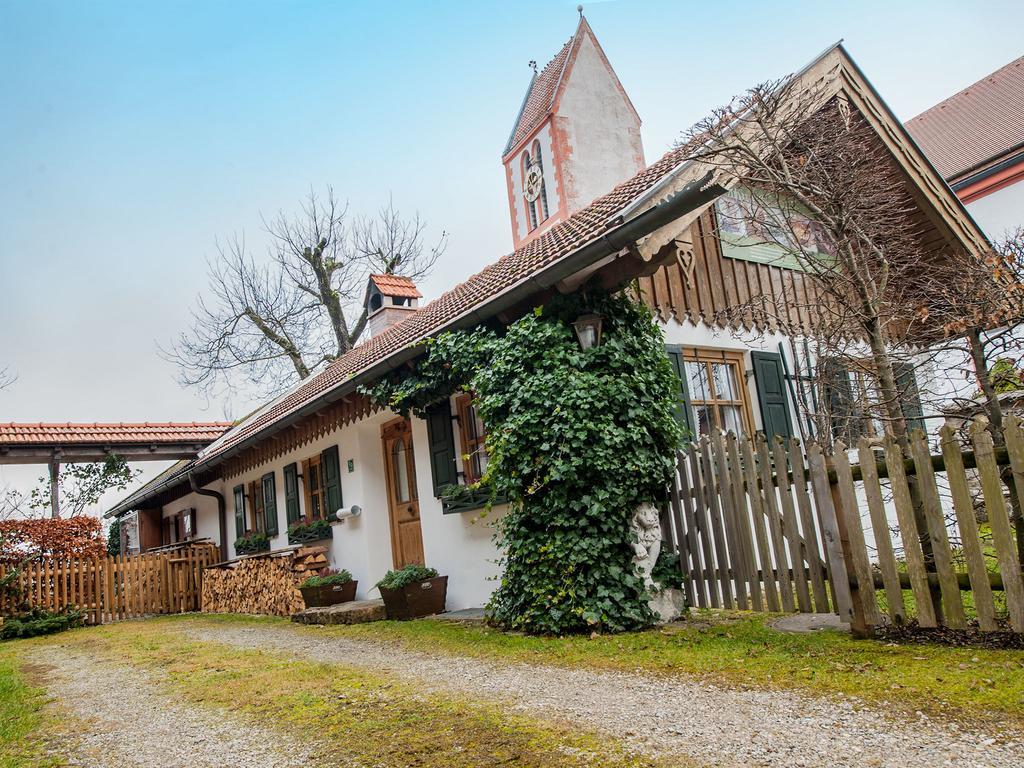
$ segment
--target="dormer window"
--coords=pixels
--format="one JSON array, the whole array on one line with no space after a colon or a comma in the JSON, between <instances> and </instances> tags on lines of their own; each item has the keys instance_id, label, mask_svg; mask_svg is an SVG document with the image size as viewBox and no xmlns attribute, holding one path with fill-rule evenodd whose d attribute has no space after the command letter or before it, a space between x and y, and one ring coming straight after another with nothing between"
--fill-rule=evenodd
<instances>
[{"instance_id":1,"label":"dormer window","mask_svg":"<svg viewBox=\"0 0 1024 768\"><path fill-rule=\"evenodd\" d=\"M524 152L522 158L523 190L530 230L534 230L549 217L547 197L545 186L542 153L540 142L535 140L530 150Z\"/></svg>"}]
</instances>

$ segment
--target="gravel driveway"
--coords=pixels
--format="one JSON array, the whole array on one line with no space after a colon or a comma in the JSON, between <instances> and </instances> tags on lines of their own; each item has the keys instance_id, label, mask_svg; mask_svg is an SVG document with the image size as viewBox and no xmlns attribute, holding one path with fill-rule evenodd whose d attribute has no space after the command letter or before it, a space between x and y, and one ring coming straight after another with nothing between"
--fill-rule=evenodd
<instances>
[{"instance_id":1,"label":"gravel driveway","mask_svg":"<svg viewBox=\"0 0 1024 768\"><path fill-rule=\"evenodd\" d=\"M708 764L734 766L835 766L921 768L950 765L965 768L1024 766L1024 736L1020 733L986 733L920 717L898 720L839 697L818 698L780 691L740 691L683 679L668 680L637 674L577 670L420 653L377 642L316 635L314 631L289 627L185 625L181 627L191 638L388 672L417 682L432 690L455 690L478 698L503 699L515 708L534 714L560 717L620 737L651 755L685 755Z\"/></svg>"},{"instance_id":2,"label":"gravel driveway","mask_svg":"<svg viewBox=\"0 0 1024 768\"><path fill-rule=\"evenodd\" d=\"M50 646L34 651L29 658L50 693L57 698L60 709L72 718L66 735L69 742L60 744L59 751L69 765L90 768L223 768L230 766L289 768L318 764L309 742L299 743L264 730L258 724L233 713L180 704L159 690L157 679L140 669L99 662L87 655L59 646Z\"/></svg>"}]
</instances>

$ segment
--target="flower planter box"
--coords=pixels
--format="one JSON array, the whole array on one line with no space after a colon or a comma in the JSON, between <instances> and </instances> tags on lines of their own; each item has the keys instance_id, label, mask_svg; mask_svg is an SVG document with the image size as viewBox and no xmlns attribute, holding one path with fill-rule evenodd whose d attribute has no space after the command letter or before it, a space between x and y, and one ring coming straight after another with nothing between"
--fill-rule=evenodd
<instances>
[{"instance_id":1,"label":"flower planter box","mask_svg":"<svg viewBox=\"0 0 1024 768\"><path fill-rule=\"evenodd\" d=\"M490 500L490 489L482 488L466 491L464 486L457 486L460 490L453 490L441 496L443 514L459 513L484 508ZM507 503L507 499L499 495L492 501L495 506Z\"/></svg>"},{"instance_id":2,"label":"flower planter box","mask_svg":"<svg viewBox=\"0 0 1024 768\"><path fill-rule=\"evenodd\" d=\"M304 587L300 588L306 607L324 607L354 600L358 582L354 580L343 584L314 587Z\"/></svg>"},{"instance_id":3,"label":"flower planter box","mask_svg":"<svg viewBox=\"0 0 1024 768\"><path fill-rule=\"evenodd\" d=\"M235 542L235 551L237 556L250 555L270 551L270 540L253 542L245 540L240 540Z\"/></svg>"},{"instance_id":4,"label":"flower planter box","mask_svg":"<svg viewBox=\"0 0 1024 768\"><path fill-rule=\"evenodd\" d=\"M429 580L410 584L402 588L392 590L380 585L379 590L384 603L388 619L397 620L405 620L437 614L445 611L448 576L439 576Z\"/></svg>"},{"instance_id":5,"label":"flower planter box","mask_svg":"<svg viewBox=\"0 0 1024 768\"><path fill-rule=\"evenodd\" d=\"M327 526L311 530L288 531L288 543L291 545L312 543L313 542L331 539L333 536L333 528Z\"/></svg>"}]
</instances>

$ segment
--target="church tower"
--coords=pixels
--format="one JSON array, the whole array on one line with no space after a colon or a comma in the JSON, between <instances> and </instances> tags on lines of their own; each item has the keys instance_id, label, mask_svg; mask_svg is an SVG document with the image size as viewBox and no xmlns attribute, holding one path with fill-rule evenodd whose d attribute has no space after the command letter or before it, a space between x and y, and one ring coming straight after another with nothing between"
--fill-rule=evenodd
<instances>
[{"instance_id":1,"label":"church tower","mask_svg":"<svg viewBox=\"0 0 1024 768\"><path fill-rule=\"evenodd\" d=\"M540 72L532 61L534 72L503 154L514 247L519 247L563 220L645 167L640 131L641 121L582 12L575 34Z\"/></svg>"}]
</instances>

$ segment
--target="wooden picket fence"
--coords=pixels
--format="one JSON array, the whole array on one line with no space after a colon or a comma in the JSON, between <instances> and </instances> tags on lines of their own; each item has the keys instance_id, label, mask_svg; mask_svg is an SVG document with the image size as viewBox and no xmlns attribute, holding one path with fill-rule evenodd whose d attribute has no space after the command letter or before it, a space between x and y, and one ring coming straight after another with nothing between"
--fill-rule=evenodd
<instances>
[{"instance_id":1,"label":"wooden picket fence","mask_svg":"<svg viewBox=\"0 0 1024 768\"><path fill-rule=\"evenodd\" d=\"M0 595L0 616L9 615L33 608L60 610L72 606L84 611L86 624L100 624L147 615L180 613L200 610L203 568L219 559L217 548L210 543L187 545L154 553L100 558L38 559L23 567L14 584L14 593ZM0 579L14 566L0 566Z\"/></svg>"},{"instance_id":2,"label":"wooden picket fence","mask_svg":"<svg viewBox=\"0 0 1024 768\"><path fill-rule=\"evenodd\" d=\"M1005 421L1005 451L995 451L991 434L980 421L971 429L972 452L963 448L951 426L941 429L941 453L932 456L924 432L913 433L908 456L891 436L873 442L863 438L855 448L857 463L850 464L851 449L840 442L825 448L812 440L803 445L797 439L768 441L761 435L745 439L719 433L704 437L678 454L676 478L663 524L669 548L678 553L691 605L771 611L834 612L866 635L883 620L901 624L913 616L922 627L966 627L969 619L962 594L971 592L971 617L982 631L1005 629L1024 633L1024 577L1000 473L1011 470L1013 491L1024 508L1024 427L1013 416ZM990 536L981 536L971 489L979 486ZM992 593L1001 591L1006 599L997 603ZM933 595L938 595L941 608L935 611ZM915 511L926 527L922 535Z\"/></svg>"},{"instance_id":3,"label":"wooden picket fence","mask_svg":"<svg viewBox=\"0 0 1024 768\"><path fill-rule=\"evenodd\" d=\"M982 631L1006 629L1024 634L1024 576L1001 474L1007 467L1012 475L1011 491L1024 509L1024 430L1019 420L1009 416L1004 425L1005 455L997 457L992 435L983 422L975 422L970 431L971 451L965 450L953 429L947 425L939 431L941 454L932 456L924 433L918 430L911 435L909 457L890 435L883 441L881 455L864 439L857 446L858 465L851 467L845 447L838 443L832 459L837 518L845 534L844 556L850 567L855 629L869 630L883 621L876 588L885 596L885 620L900 624L912 615L922 627L964 628L971 617ZM981 537L971 481L979 488L989 535ZM915 516L915 492L927 532L921 535ZM883 497L888 495L895 510L896 525L886 513ZM997 612L994 591L1003 591L1005 606ZM872 532L875 546L867 548L865 530ZM857 497L866 498L867 516L862 513ZM970 618L962 595L970 592ZM950 546L952 537L960 546Z\"/></svg>"}]
</instances>

